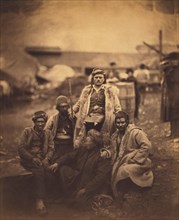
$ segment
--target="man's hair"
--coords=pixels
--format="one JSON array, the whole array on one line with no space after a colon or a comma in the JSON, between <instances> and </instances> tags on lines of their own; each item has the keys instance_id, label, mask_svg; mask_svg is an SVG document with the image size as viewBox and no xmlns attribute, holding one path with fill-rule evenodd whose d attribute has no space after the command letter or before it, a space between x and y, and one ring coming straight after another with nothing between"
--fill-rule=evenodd
<instances>
[{"instance_id":1,"label":"man's hair","mask_svg":"<svg viewBox=\"0 0 179 220\"><path fill-rule=\"evenodd\" d=\"M146 65L142 63L142 64L139 65L140 69L145 69L146 67Z\"/></svg>"},{"instance_id":2,"label":"man's hair","mask_svg":"<svg viewBox=\"0 0 179 220\"><path fill-rule=\"evenodd\" d=\"M126 112L122 111L118 111L120 112L116 113L115 118L115 122L117 119L124 118L125 118L126 122L129 123L129 116Z\"/></svg>"},{"instance_id":3,"label":"man's hair","mask_svg":"<svg viewBox=\"0 0 179 220\"><path fill-rule=\"evenodd\" d=\"M131 72L132 73L135 71L131 68L127 68L126 71L127 74Z\"/></svg>"},{"instance_id":4,"label":"man's hair","mask_svg":"<svg viewBox=\"0 0 179 220\"><path fill-rule=\"evenodd\" d=\"M116 62L110 62L110 66L116 66L117 65Z\"/></svg>"}]
</instances>

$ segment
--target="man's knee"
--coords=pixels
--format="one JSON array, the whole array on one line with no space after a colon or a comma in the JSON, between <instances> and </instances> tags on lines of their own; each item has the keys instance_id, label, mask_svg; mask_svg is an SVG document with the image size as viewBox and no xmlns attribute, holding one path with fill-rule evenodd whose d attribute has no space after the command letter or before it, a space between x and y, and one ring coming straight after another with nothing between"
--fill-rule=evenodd
<instances>
[{"instance_id":1,"label":"man's knee","mask_svg":"<svg viewBox=\"0 0 179 220\"><path fill-rule=\"evenodd\" d=\"M67 173L66 172L70 169L71 169L71 168L65 165L64 165L62 166L61 166L59 170L59 175L61 176L65 176L63 175Z\"/></svg>"},{"instance_id":2,"label":"man's knee","mask_svg":"<svg viewBox=\"0 0 179 220\"><path fill-rule=\"evenodd\" d=\"M45 174L45 168L43 166L39 166L39 167L34 168L32 172L34 174L32 175L39 176L44 176Z\"/></svg>"}]
</instances>

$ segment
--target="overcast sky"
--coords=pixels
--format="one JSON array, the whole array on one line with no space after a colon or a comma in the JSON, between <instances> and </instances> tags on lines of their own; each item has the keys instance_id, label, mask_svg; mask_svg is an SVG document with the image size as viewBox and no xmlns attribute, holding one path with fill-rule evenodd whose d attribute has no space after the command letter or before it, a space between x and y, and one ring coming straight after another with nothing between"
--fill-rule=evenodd
<instances>
[{"instance_id":1,"label":"overcast sky","mask_svg":"<svg viewBox=\"0 0 179 220\"><path fill-rule=\"evenodd\" d=\"M158 44L158 33L160 29L163 31L163 43L178 44L177 33L177 19L176 15L164 14L160 12L147 10L137 1L126 1L122 0L114 1L110 0L104 1L59 1L51 0L49 1L44 1L42 5L32 13L28 14L23 12L18 14L13 12L5 13L1 16L1 26L2 30L1 39L1 44L5 45L30 46L58 46L65 51L82 51L105 52L136 52L136 45L141 44L145 41L151 44Z\"/></svg>"}]
</instances>

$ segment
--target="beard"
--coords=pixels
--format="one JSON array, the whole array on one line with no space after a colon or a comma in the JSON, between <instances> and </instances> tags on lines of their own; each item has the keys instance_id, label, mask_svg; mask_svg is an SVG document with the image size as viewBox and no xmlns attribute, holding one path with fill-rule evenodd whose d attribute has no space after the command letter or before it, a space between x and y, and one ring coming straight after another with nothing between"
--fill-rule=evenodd
<instances>
[{"instance_id":1,"label":"beard","mask_svg":"<svg viewBox=\"0 0 179 220\"><path fill-rule=\"evenodd\" d=\"M70 114L69 113L68 111L59 111L61 115L66 117Z\"/></svg>"},{"instance_id":2,"label":"beard","mask_svg":"<svg viewBox=\"0 0 179 220\"><path fill-rule=\"evenodd\" d=\"M118 127L119 133L123 135L125 133L126 127Z\"/></svg>"}]
</instances>

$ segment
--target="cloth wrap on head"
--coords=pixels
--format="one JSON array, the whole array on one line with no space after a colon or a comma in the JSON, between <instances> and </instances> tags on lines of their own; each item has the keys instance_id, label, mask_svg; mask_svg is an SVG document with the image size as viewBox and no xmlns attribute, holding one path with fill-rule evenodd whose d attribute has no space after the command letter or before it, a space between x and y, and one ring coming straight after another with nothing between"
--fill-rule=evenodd
<instances>
[{"instance_id":1,"label":"cloth wrap on head","mask_svg":"<svg viewBox=\"0 0 179 220\"><path fill-rule=\"evenodd\" d=\"M58 96L56 99L56 106L58 106L63 103L69 104L68 103L68 98L66 96L60 95L62 96Z\"/></svg>"},{"instance_id":2,"label":"cloth wrap on head","mask_svg":"<svg viewBox=\"0 0 179 220\"><path fill-rule=\"evenodd\" d=\"M35 112L32 118L33 123L34 122L39 118L43 118L45 121L45 123L48 119L48 117L46 113L47 112L42 111L39 111Z\"/></svg>"}]
</instances>

